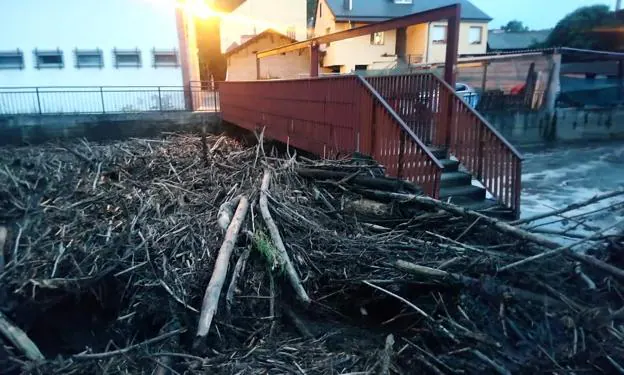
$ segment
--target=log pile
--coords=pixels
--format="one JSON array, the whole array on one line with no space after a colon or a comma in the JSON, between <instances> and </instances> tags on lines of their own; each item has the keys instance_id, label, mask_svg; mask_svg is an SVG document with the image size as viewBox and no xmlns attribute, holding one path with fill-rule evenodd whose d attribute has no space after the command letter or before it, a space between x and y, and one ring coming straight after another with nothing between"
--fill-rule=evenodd
<instances>
[{"instance_id":1,"label":"log pile","mask_svg":"<svg viewBox=\"0 0 624 375\"><path fill-rule=\"evenodd\" d=\"M624 372L623 238L619 221L571 244L557 241L577 234L567 230L547 236L528 229L545 216L506 223L422 196L418 188L408 183L379 178L379 166L364 158L332 161L311 160L263 145L246 147L225 136L172 135L158 140L137 139L105 144L82 142L0 150L0 367L6 373L64 374L71 373L108 374L267 374L361 374L606 373ZM552 212L549 216L566 217L573 227L590 226L589 215L573 217L574 208ZM610 215L622 214L624 204L621 200L611 205Z\"/></svg>"}]
</instances>

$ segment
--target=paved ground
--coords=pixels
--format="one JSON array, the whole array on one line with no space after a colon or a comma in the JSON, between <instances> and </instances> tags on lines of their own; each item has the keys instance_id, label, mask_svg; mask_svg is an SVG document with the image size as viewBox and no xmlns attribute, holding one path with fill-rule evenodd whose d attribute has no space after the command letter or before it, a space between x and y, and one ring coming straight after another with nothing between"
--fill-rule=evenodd
<instances>
[{"instance_id":1,"label":"paved ground","mask_svg":"<svg viewBox=\"0 0 624 375\"><path fill-rule=\"evenodd\" d=\"M568 146L538 151L524 152L525 159L523 167L522 217L531 216L538 213L564 207L572 203L590 198L595 195L618 189L624 189L624 142L596 145L583 147L575 146ZM586 233L592 230L591 226L603 227L611 225L624 218L624 209L620 208L614 212L605 212L594 215L589 223L590 228L578 228L577 232ZM624 195L584 209L577 210L570 213L572 215L597 209L624 200ZM545 228L556 229L561 227L561 223L544 225ZM540 222L545 223L553 221L553 218Z\"/></svg>"}]
</instances>

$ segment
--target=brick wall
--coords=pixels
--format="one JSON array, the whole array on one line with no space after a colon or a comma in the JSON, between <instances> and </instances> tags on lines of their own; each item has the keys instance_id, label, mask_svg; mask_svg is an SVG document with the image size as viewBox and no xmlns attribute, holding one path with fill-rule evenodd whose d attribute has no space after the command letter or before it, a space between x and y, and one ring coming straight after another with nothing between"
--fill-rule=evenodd
<instances>
[{"instance_id":1,"label":"brick wall","mask_svg":"<svg viewBox=\"0 0 624 375\"><path fill-rule=\"evenodd\" d=\"M260 60L260 67L261 79L291 79L308 77L310 72L310 50L307 48L302 50L289 52L284 55L275 55Z\"/></svg>"}]
</instances>

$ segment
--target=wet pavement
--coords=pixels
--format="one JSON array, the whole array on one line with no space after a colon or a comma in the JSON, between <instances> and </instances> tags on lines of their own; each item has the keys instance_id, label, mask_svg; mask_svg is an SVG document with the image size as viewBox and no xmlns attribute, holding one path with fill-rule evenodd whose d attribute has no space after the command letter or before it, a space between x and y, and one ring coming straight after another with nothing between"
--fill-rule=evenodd
<instances>
[{"instance_id":1,"label":"wet pavement","mask_svg":"<svg viewBox=\"0 0 624 375\"><path fill-rule=\"evenodd\" d=\"M624 142L583 146L562 146L555 148L524 151L525 160L523 164L522 217L526 217L564 207L570 204L588 199L596 195L619 189L624 189ZM573 231L579 233L591 233L594 227L604 228L624 218L624 208L620 207L616 210L603 212L592 215L586 226L579 226ZM572 211L566 215L571 216L609 206L615 203L624 201L624 196L619 196L578 210ZM547 224L557 219L550 218L537 222L544 228L557 230L562 228L562 222ZM570 222L565 223L569 228Z\"/></svg>"}]
</instances>

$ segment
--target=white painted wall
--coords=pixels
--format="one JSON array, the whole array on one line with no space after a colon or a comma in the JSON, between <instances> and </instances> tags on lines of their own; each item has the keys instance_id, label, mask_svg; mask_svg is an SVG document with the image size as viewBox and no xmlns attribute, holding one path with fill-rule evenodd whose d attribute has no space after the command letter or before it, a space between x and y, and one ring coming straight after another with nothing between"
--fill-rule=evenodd
<instances>
[{"instance_id":1,"label":"white painted wall","mask_svg":"<svg viewBox=\"0 0 624 375\"><path fill-rule=\"evenodd\" d=\"M294 27L297 40L303 40L307 39L307 24L306 15L307 9L306 0L247 0L227 16L224 16L221 22L221 45L223 53L234 42L240 44L241 35L249 35L258 34L269 28L273 29L285 35L289 27Z\"/></svg>"},{"instance_id":2,"label":"white painted wall","mask_svg":"<svg viewBox=\"0 0 624 375\"><path fill-rule=\"evenodd\" d=\"M25 68L21 70L0 69L0 86L164 86L183 86L182 67L153 67L152 48L164 50L176 49L180 58L180 51L175 11L171 3L146 0L0 0L0 52L21 49L24 55ZM139 93L138 94L107 94L107 110L154 107L154 94ZM34 49L51 50L59 48L63 51L65 67L61 69L36 69ZM99 49L103 50L104 68L75 68L74 48L83 49ZM142 67L115 67L113 48L122 49L132 49L137 48L141 51ZM50 112L59 111L68 112L75 105L65 98L65 103L57 103L52 94L42 96L45 100L44 107ZM82 95L85 101L80 105L84 108L94 105L94 100L101 101L101 94ZM171 98L167 102L184 104L183 94L170 92ZM16 101L5 93L0 93L0 113L9 100ZM24 94L21 98L27 108L34 106L33 97Z\"/></svg>"}]
</instances>

